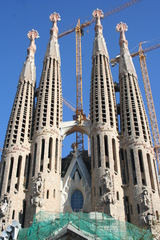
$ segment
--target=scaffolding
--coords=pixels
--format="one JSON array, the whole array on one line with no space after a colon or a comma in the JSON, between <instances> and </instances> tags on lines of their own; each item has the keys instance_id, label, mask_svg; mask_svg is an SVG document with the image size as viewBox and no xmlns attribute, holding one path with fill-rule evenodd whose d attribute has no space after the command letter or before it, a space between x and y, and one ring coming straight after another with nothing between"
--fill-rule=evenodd
<instances>
[{"instance_id":1,"label":"scaffolding","mask_svg":"<svg viewBox=\"0 0 160 240\"><path fill-rule=\"evenodd\" d=\"M32 225L28 228L21 229L19 232L18 237L19 240L24 239L30 240L41 239L52 239L62 231L69 225L76 231L78 231L86 237L86 239L100 239L104 240L109 239L115 239L113 240L124 239L128 240L135 239L133 240L148 239L146 240L152 239L152 235L149 230L141 229L127 222L117 220L107 215L102 212L98 212L84 213L83 212L61 213L56 214L54 213L40 211L39 213L35 214Z\"/></svg>"}]
</instances>

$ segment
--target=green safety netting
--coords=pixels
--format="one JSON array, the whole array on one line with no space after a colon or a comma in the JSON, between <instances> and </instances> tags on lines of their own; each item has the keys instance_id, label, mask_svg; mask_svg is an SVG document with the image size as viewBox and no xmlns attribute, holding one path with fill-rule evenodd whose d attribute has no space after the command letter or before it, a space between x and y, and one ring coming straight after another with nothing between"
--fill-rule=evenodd
<instances>
[{"instance_id":1,"label":"green safety netting","mask_svg":"<svg viewBox=\"0 0 160 240\"><path fill-rule=\"evenodd\" d=\"M69 213L58 213L58 214L40 211L39 213L35 214L32 225L28 228L21 229L19 232L18 237L19 240L24 239L32 240L39 239L50 239L61 231L65 227L70 224L76 229L83 233L85 235L91 238L96 239L103 239L101 240L112 239L116 240L119 239L125 239L129 240L134 239L134 240L147 239L152 239L152 235L149 230L141 229L127 222L117 220L103 213L94 212L90 213L75 212Z\"/></svg>"}]
</instances>

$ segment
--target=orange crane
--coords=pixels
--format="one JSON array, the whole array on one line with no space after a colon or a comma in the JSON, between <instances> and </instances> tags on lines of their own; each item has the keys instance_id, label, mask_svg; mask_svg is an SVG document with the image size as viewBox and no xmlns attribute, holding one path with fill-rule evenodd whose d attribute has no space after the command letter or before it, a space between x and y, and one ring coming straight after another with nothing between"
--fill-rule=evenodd
<instances>
[{"instance_id":1,"label":"orange crane","mask_svg":"<svg viewBox=\"0 0 160 240\"><path fill-rule=\"evenodd\" d=\"M149 114L151 124L152 134L153 134L154 148L158 165L158 171L160 177L160 138L158 126L155 109L152 95L150 83L147 69L146 62L146 57L144 53L156 49L160 47L160 44L155 45L145 49L142 49L142 41L139 45L139 51L131 54L132 57L138 56L139 55L140 64L141 68L143 81L144 85L145 92L147 103ZM120 55L117 56L117 57L111 60L111 64L112 66L116 65L117 62L119 62Z\"/></svg>"},{"instance_id":2,"label":"orange crane","mask_svg":"<svg viewBox=\"0 0 160 240\"><path fill-rule=\"evenodd\" d=\"M86 118L85 114L83 112L82 90L82 66L81 47L81 35L83 34L83 30L84 28L90 26L94 21L95 23L95 19L91 19L93 20L88 21L83 24L80 24L80 20L78 20L77 26L60 34L59 34L58 38L60 38L74 32L76 33L76 114L75 118L80 122ZM133 0L129 2L112 10L106 13L105 13L103 18L107 17L128 7L132 5L141 1L143 0ZM77 132L76 135L76 143L77 147L80 151L83 150L84 150L84 143L83 134Z\"/></svg>"}]
</instances>

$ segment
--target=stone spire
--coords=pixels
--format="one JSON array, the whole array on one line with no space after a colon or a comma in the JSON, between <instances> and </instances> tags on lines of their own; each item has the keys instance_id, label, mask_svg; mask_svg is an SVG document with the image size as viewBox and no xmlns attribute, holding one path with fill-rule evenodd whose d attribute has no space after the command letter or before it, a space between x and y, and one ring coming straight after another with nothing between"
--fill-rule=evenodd
<instances>
[{"instance_id":1,"label":"stone spire","mask_svg":"<svg viewBox=\"0 0 160 240\"><path fill-rule=\"evenodd\" d=\"M121 187L121 178L119 160L119 150L118 129L117 112L115 94L113 81L109 63L109 57L105 41L103 35L102 30L102 26L100 21L100 17L104 17L102 11L97 8L93 13L93 17L97 18L96 19L95 30L95 36L93 48L92 61L91 86L90 93L90 109L91 131L91 150L92 182L92 209L94 212L96 207L103 207L106 214L112 215L124 221L124 211L118 212L117 209L119 207L123 209L123 203L122 198L117 205L115 201L116 197L116 193L122 195L123 191ZM114 182L117 182L117 185L115 186Z\"/></svg>"},{"instance_id":2,"label":"stone spire","mask_svg":"<svg viewBox=\"0 0 160 240\"><path fill-rule=\"evenodd\" d=\"M50 38L47 48L45 56L45 58L50 57L55 58L60 61L59 45L58 42L58 32L57 21L60 21L61 19L59 14L55 12L51 14L49 18L50 20L53 24L52 23L52 28L50 30Z\"/></svg>"},{"instance_id":3,"label":"stone spire","mask_svg":"<svg viewBox=\"0 0 160 240\"><path fill-rule=\"evenodd\" d=\"M23 201L25 198L25 191L28 187L28 182L29 178L28 171L30 163L30 159L31 137L33 117L34 105L34 97L36 81L35 64L34 59L34 55L36 50L35 39L39 37L38 32L32 29L28 34L30 41L30 45L27 51L27 57L22 69L19 79L16 95L14 101L6 134L0 168L1 169L0 176L1 181L0 186L0 190L1 200L7 194L7 200L10 204L8 207L8 211L5 216L2 216L1 222L4 222L7 226L10 221L11 224L13 213L18 218L19 213L23 213ZM12 201L8 200L12 197Z\"/></svg>"},{"instance_id":4,"label":"stone spire","mask_svg":"<svg viewBox=\"0 0 160 240\"><path fill-rule=\"evenodd\" d=\"M128 41L126 39L125 35L125 31L129 30L128 29L128 26L124 23L120 22L116 27L117 32L120 32L119 44L120 46L120 56L121 58L119 62L119 73L120 75L124 73L129 72L135 76L137 76L136 73L131 56L130 55L128 48Z\"/></svg>"},{"instance_id":5,"label":"stone spire","mask_svg":"<svg viewBox=\"0 0 160 240\"><path fill-rule=\"evenodd\" d=\"M61 19L58 13L54 13L50 15L50 19L53 23L52 27L50 31L50 37L46 52L43 63L43 68L40 82L38 90L37 102L36 106L34 128L32 151L33 160L31 168L31 175L34 180L30 182L28 197L32 197L33 212L31 213L33 214L41 209L50 210L50 206L53 206L52 211L59 209L60 205L61 160L62 139L61 139L59 126L62 121L62 83L61 85L60 57L58 41L58 32L57 21ZM35 179L39 185L39 177L37 176L41 176L41 183L43 186L40 193L38 191L37 193L33 192L33 186L36 188ZM44 192L51 196L54 191L54 198L52 197L46 200ZM28 212L27 220L31 220L33 216ZM27 206L29 210L30 204L28 201ZM45 184L42 183L45 181Z\"/></svg>"},{"instance_id":6,"label":"stone spire","mask_svg":"<svg viewBox=\"0 0 160 240\"><path fill-rule=\"evenodd\" d=\"M105 55L109 57L108 55L108 51L106 47L106 44L104 39L103 34L102 32L103 28L101 24L100 18L103 18L104 14L103 14L102 10L97 9L95 10L94 10L92 14L93 18L97 19L96 20L95 29L95 36L93 49L92 58L94 58L98 52L100 52Z\"/></svg>"},{"instance_id":7,"label":"stone spire","mask_svg":"<svg viewBox=\"0 0 160 240\"><path fill-rule=\"evenodd\" d=\"M119 42L120 46L119 72L120 94L120 117L121 123L120 154L121 169L123 186L125 186L124 191L124 198L126 217L127 221L139 226L144 226L148 214L154 215L153 202L157 212L159 208L157 204L159 196L158 195L158 186L156 176L156 169L154 152L151 141L151 136L147 117L140 89L138 83L136 72L128 48L128 44L124 33L127 29L127 25L124 23L117 24L116 30L121 33Z\"/></svg>"},{"instance_id":8,"label":"stone spire","mask_svg":"<svg viewBox=\"0 0 160 240\"><path fill-rule=\"evenodd\" d=\"M30 40L30 44L27 50L27 54L26 61L25 61L21 72L19 81L29 80L30 81L35 84L36 77L35 72L35 60L34 58L36 50L35 39L37 39L39 38L39 34L36 30L32 29L33 30L29 31L27 35Z\"/></svg>"}]
</instances>

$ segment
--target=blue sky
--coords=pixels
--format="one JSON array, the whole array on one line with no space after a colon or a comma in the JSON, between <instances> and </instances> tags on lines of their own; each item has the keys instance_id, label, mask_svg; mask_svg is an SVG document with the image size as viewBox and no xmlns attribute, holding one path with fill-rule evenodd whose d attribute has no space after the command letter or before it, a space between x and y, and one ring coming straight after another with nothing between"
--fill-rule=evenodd
<instances>
[{"instance_id":1,"label":"blue sky","mask_svg":"<svg viewBox=\"0 0 160 240\"><path fill-rule=\"evenodd\" d=\"M82 23L92 19L92 11L97 8L102 9L104 13L109 11L128 2L127 0L62 0L57 1L53 0L2 0L0 11L0 27L1 31L0 48L0 74L1 78L0 93L0 148L2 148L15 94L20 73L27 55L27 49L29 45L27 34L30 29L35 29L39 32L40 38L36 40L37 50L35 55L37 86L38 87L42 70L43 60L50 34L51 23L49 19L50 14L54 12L59 12L62 21L58 22L59 34L76 26L78 18ZM128 32L125 34L128 41L130 52L138 51L138 43L144 41L149 41L142 46L145 48L160 43L160 15L159 11L160 7L160 0L144 0L132 6L107 17L102 20L103 32L106 42L109 54L111 59L119 54L119 34L115 29L118 22L125 22L128 26ZM62 93L64 98L75 105L76 103L76 61L75 32L59 39L61 59ZM94 37L94 23L91 26L85 29L85 34L82 38L82 75L83 97L83 107L85 112L89 114L89 103L90 81L92 61L91 61ZM160 129L160 113L159 109L160 97L160 63L159 59L160 53L160 48L147 53L147 64L158 124ZM133 60L137 73L140 87L147 111L148 114L147 106L140 67L139 58L135 57ZM71 145L75 140L75 136L69 136L64 140L62 153L65 157L71 150ZM63 120L66 121L72 120L73 112L64 105L63 110ZM118 81L118 65L111 69L114 81ZM85 138L85 149L87 149L87 141ZM119 96L117 95L117 100L119 103Z\"/></svg>"}]
</instances>

